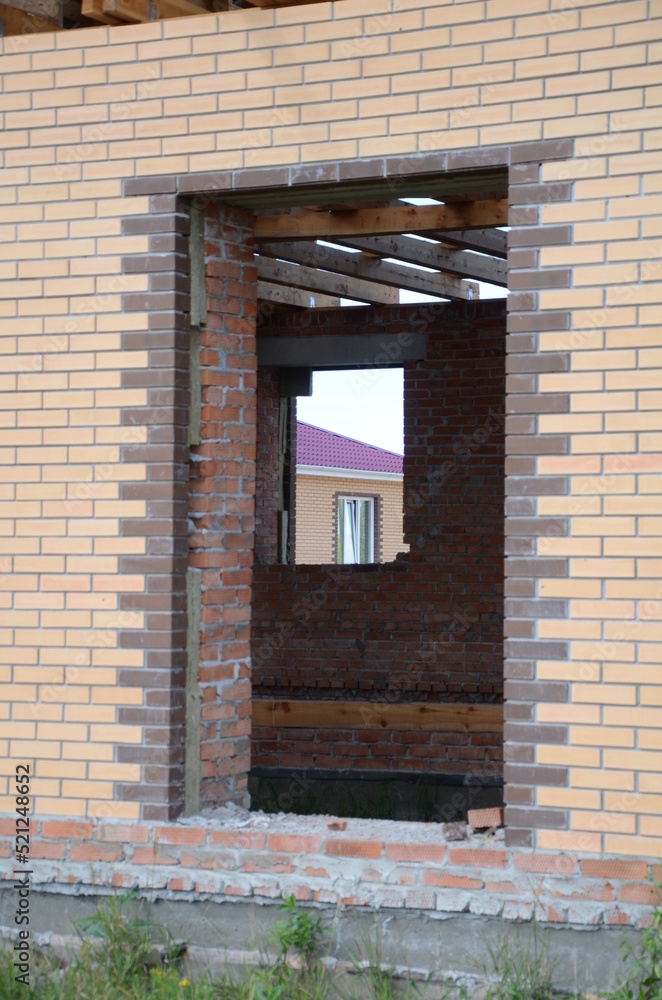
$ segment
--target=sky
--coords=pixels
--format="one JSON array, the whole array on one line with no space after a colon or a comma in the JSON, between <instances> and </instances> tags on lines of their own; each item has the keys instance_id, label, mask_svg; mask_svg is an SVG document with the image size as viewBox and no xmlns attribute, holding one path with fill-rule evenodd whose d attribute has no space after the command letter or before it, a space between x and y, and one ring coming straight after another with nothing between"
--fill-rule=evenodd
<instances>
[{"instance_id":1,"label":"sky","mask_svg":"<svg viewBox=\"0 0 662 1000\"><path fill-rule=\"evenodd\" d=\"M403 432L403 369L378 369L358 371L313 372L313 396L297 399L297 415L300 420L400 454L404 453ZM442 300L433 296L401 289L398 296L401 303L433 302ZM479 281L479 299L505 298L507 293L506 289ZM405 198L400 200L414 205L441 204L437 200L426 198ZM356 305L349 300L341 299L341 305ZM317 241L323 245L334 248L335 244Z\"/></svg>"},{"instance_id":2,"label":"sky","mask_svg":"<svg viewBox=\"0 0 662 1000\"><path fill-rule=\"evenodd\" d=\"M383 369L352 371L322 371L313 373L313 396L297 399L297 416L301 420L403 455L403 369ZM480 299L506 297L506 289L480 282ZM409 291L400 291L400 302L439 301L433 297Z\"/></svg>"}]
</instances>

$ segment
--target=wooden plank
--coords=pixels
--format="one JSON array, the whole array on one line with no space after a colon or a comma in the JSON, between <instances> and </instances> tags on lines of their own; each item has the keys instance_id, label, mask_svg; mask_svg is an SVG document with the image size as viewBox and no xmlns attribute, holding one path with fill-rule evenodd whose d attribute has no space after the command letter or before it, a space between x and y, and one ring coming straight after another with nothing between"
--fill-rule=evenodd
<instances>
[{"instance_id":1,"label":"wooden plank","mask_svg":"<svg viewBox=\"0 0 662 1000\"><path fill-rule=\"evenodd\" d=\"M0 3L0 36L27 35L34 33L38 33L58 31L62 29L50 21L31 13L13 8L4 3Z\"/></svg>"},{"instance_id":2,"label":"wooden plank","mask_svg":"<svg viewBox=\"0 0 662 1000\"><path fill-rule=\"evenodd\" d=\"M508 199L467 202L448 205L432 205L422 206L402 205L373 209L357 209L349 211L285 213L277 215L257 216L255 223L255 236L257 240L333 239L344 236L392 235L410 232L417 233L444 230L482 229L506 224L508 209Z\"/></svg>"},{"instance_id":3,"label":"wooden plank","mask_svg":"<svg viewBox=\"0 0 662 1000\"><path fill-rule=\"evenodd\" d=\"M112 25L118 25L126 23L111 15L104 13L103 6L103 0L82 0L81 9L82 16L91 20L97 23Z\"/></svg>"},{"instance_id":4,"label":"wooden plank","mask_svg":"<svg viewBox=\"0 0 662 1000\"><path fill-rule=\"evenodd\" d=\"M304 265L321 268L339 274L375 281L391 287L406 289L444 298L463 300L477 299L479 295L478 284L465 282L444 274L419 271L407 266L389 263L362 254L348 253L311 242L290 242L286 243L259 243L259 255L277 258Z\"/></svg>"},{"instance_id":5,"label":"wooden plank","mask_svg":"<svg viewBox=\"0 0 662 1000\"><path fill-rule=\"evenodd\" d=\"M357 730L376 729L388 731L468 732L501 733L503 726L503 706L490 704L450 703L397 703L289 700L254 699L252 703L252 725L279 728L308 728L325 727Z\"/></svg>"},{"instance_id":6,"label":"wooden plank","mask_svg":"<svg viewBox=\"0 0 662 1000\"><path fill-rule=\"evenodd\" d=\"M489 258L416 239L405 237L384 237L342 238L340 242L344 245L383 257L388 257L409 263L439 270L460 276L488 282L505 287L507 286L507 268L498 258Z\"/></svg>"},{"instance_id":7,"label":"wooden plank","mask_svg":"<svg viewBox=\"0 0 662 1000\"><path fill-rule=\"evenodd\" d=\"M447 243L453 244L463 248L495 256L503 259L507 259L507 233L497 229L485 229L485 230L441 232L425 234Z\"/></svg>"},{"instance_id":8,"label":"wooden plank","mask_svg":"<svg viewBox=\"0 0 662 1000\"><path fill-rule=\"evenodd\" d=\"M37 16L57 26L61 26L62 22L62 9L61 0L6 0L6 6L14 8Z\"/></svg>"},{"instance_id":9,"label":"wooden plank","mask_svg":"<svg viewBox=\"0 0 662 1000\"><path fill-rule=\"evenodd\" d=\"M123 21L135 23L143 23L155 20L187 16L196 16L209 13L209 11L187 0L102 0L102 9L103 13L117 18Z\"/></svg>"},{"instance_id":10,"label":"wooden plank","mask_svg":"<svg viewBox=\"0 0 662 1000\"><path fill-rule=\"evenodd\" d=\"M252 6L265 9L274 8L303 5L303 4L327 2L327 0L249 0Z\"/></svg>"},{"instance_id":11,"label":"wooden plank","mask_svg":"<svg viewBox=\"0 0 662 1000\"><path fill-rule=\"evenodd\" d=\"M317 269L283 262L260 256L257 261L258 267L258 279L272 283L290 286L373 304L397 304L399 300L398 290L373 282L317 270Z\"/></svg>"},{"instance_id":12,"label":"wooden plank","mask_svg":"<svg viewBox=\"0 0 662 1000\"><path fill-rule=\"evenodd\" d=\"M340 306L340 297L332 296L319 293L312 293L299 288L289 288L283 285L278 285L263 281L258 281L257 295L258 299L295 308L307 309L336 308Z\"/></svg>"}]
</instances>

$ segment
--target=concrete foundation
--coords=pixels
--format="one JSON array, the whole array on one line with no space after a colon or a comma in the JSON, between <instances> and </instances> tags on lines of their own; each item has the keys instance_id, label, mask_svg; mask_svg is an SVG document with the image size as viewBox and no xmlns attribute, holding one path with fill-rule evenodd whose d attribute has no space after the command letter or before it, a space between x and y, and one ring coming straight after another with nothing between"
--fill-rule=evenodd
<instances>
[{"instance_id":1,"label":"concrete foundation","mask_svg":"<svg viewBox=\"0 0 662 1000\"><path fill-rule=\"evenodd\" d=\"M625 973L619 946L625 940L637 946L639 932L622 928L537 928L530 923L506 923L494 918L385 911L360 912L327 906L320 909L328 932L324 952L329 965L355 990L356 976L350 973L355 961L373 957L378 943L382 966L394 969L399 978L424 979L432 973L432 986L428 998L439 996L446 985L466 985L472 997L482 997L495 972L489 953L497 954L506 941L511 955L520 948L524 954L543 949L553 971L554 985L561 991L605 992L614 989ZM187 902L164 898L139 901L140 912L189 944L187 963L191 973L206 968L214 975L230 967L235 972L266 957L264 938L270 927L284 916L274 902ZM96 911L104 896L93 894L65 895L45 888L32 894L32 928L43 949L71 954L76 945L73 922ZM0 891L0 936L9 937L13 923L13 902L10 889Z\"/></svg>"}]
</instances>

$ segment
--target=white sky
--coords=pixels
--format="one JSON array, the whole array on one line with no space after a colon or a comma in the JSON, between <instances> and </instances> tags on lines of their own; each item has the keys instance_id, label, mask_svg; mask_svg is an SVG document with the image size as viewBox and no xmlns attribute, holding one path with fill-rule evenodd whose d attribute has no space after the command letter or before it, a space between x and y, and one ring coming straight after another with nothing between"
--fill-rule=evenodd
<instances>
[{"instance_id":1,"label":"white sky","mask_svg":"<svg viewBox=\"0 0 662 1000\"><path fill-rule=\"evenodd\" d=\"M352 371L322 371L313 373L313 396L297 399L297 417L301 420L403 455L403 369L383 369ZM480 283L481 299L506 298L506 289ZM440 301L432 297L414 292L400 290L400 302Z\"/></svg>"},{"instance_id":2,"label":"white sky","mask_svg":"<svg viewBox=\"0 0 662 1000\"><path fill-rule=\"evenodd\" d=\"M359 371L326 371L313 373L313 396L297 399L297 417L301 420L403 455L403 369L376 369ZM500 286L479 282L479 300L505 298L508 292ZM401 289L398 297L401 303L431 302L444 301L436 297ZM400 199L412 204L439 204L432 199L422 198ZM341 300L341 305L355 305L348 300ZM333 248L334 244L318 241Z\"/></svg>"},{"instance_id":3,"label":"white sky","mask_svg":"<svg viewBox=\"0 0 662 1000\"><path fill-rule=\"evenodd\" d=\"M313 396L297 398L297 415L298 419L403 455L403 369L383 369L351 371L322 371L313 373Z\"/></svg>"}]
</instances>

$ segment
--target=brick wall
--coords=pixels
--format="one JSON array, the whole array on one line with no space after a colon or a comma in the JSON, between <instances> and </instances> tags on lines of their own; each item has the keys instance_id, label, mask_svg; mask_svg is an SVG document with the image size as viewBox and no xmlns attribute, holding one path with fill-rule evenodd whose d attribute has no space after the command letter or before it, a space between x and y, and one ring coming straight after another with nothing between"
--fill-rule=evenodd
<instances>
[{"instance_id":1,"label":"brick wall","mask_svg":"<svg viewBox=\"0 0 662 1000\"><path fill-rule=\"evenodd\" d=\"M296 540L297 564L335 563L336 559L337 507L338 496L365 496L375 498L375 557L378 562L390 562L407 549L403 540L403 491L402 482L371 479L368 472L363 478L310 475L298 473L296 487L297 519Z\"/></svg>"},{"instance_id":2,"label":"brick wall","mask_svg":"<svg viewBox=\"0 0 662 1000\"><path fill-rule=\"evenodd\" d=\"M272 322L270 335L313 336L315 332L367 334L378 331L394 343L401 332L426 329L429 341L426 361L405 364L404 531L410 550L395 564L346 567L263 565L255 568L252 637L253 688L255 697L313 697L403 700L498 701L502 695L504 318L504 304L417 306L296 314ZM470 759L478 770L489 761L496 739L471 741L444 734L406 739L400 734L301 733L286 734L280 751L276 732L255 730L255 763L321 763L325 767L368 766L417 770L442 770L450 759L459 771Z\"/></svg>"},{"instance_id":3,"label":"brick wall","mask_svg":"<svg viewBox=\"0 0 662 1000\"><path fill-rule=\"evenodd\" d=\"M510 168L511 212L507 490L512 533L507 559L508 838L529 848L651 858L659 855L660 475L660 229L659 225L660 11L647 0L583 0L571 6L556 0L415 0L404 5L374 0L359 13L348 3L227 12L203 18L0 39L2 236L0 513L3 544L0 603L7 615L0 648L0 750L5 761L31 760L38 815L139 817L141 794L163 816L181 764L177 712L184 653L180 623L187 528L185 515L161 516L147 505L171 500L188 472L183 443L159 440L185 419L174 394L185 372L167 352L181 342L186 246L176 202L195 192L389 177L497 166ZM145 713L153 695L169 708L156 727ZM0 779L1 806L13 809L5 774ZM158 592L165 608L148 610ZM167 770L146 775L153 762Z\"/></svg>"},{"instance_id":4,"label":"brick wall","mask_svg":"<svg viewBox=\"0 0 662 1000\"><path fill-rule=\"evenodd\" d=\"M278 514L279 466L278 462L280 402L278 373L277 369L260 366L257 373L257 403L258 407L255 512L255 561L261 565L278 562Z\"/></svg>"},{"instance_id":5,"label":"brick wall","mask_svg":"<svg viewBox=\"0 0 662 1000\"><path fill-rule=\"evenodd\" d=\"M507 921L536 919L556 926L643 927L650 919L650 905L657 897L649 876L660 878L661 866L638 860L602 859L569 852L536 854L504 848L503 843L481 835L447 843L439 825L385 821L346 820L341 823L322 817L280 816L263 817L239 830L230 822L200 818L185 825L138 824L41 820L34 830L32 887L65 893L108 888L148 890L153 898L226 903L243 900L266 903L294 894L299 901L361 910L410 910L447 915L500 916ZM12 851L14 830L9 820L0 820L0 859ZM13 879L10 863L0 860L0 882Z\"/></svg>"},{"instance_id":6,"label":"brick wall","mask_svg":"<svg viewBox=\"0 0 662 1000\"><path fill-rule=\"evenodd\" d=\"M256 453L256 356L255 329L257 288L250 213L221 206L206 207L205 242L208 320L200 333L201 399L201 444L191 449L189 500L192 526L189 538L189 566L201 572L201 618L199 675L201 706L201 807L212 806L227 800L247 804L247 772L249 764L250 702L249 628L254 537L254 508Z\"/></svg>"}]
</instances>

